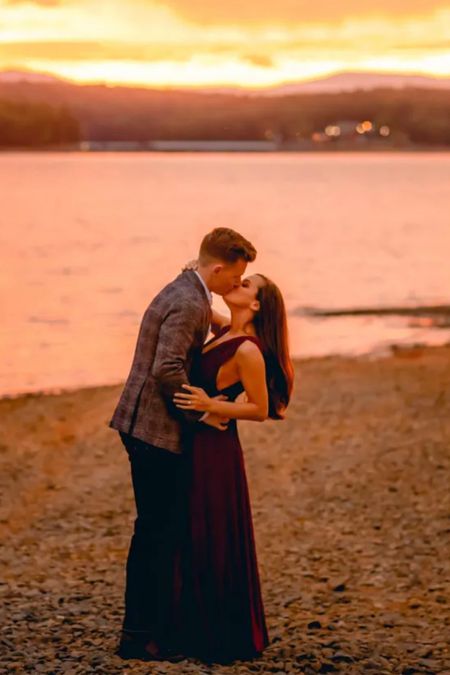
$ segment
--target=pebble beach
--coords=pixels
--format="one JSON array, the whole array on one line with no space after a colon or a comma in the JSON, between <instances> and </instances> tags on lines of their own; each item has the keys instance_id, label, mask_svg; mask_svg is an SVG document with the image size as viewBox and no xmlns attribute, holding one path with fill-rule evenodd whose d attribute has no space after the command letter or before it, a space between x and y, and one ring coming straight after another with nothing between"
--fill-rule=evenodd
<instances>
[{"instance_id":1,"label":"pebble beach","mask_svg":"<svg viewBox=\"0 0 450 675\"><path fill-rule=\"evenodd\" d=\"M122 619L125 563L135 515L128 458L117 434L107 426L122 386L92 387L54 394L38 393L0 399L0 537L0 590L1 598L0 673L90 674L199 673L342 673L346 675L383 674L450 674L450 345L438 347L413 347L396 350L384 358L327 357L296 360L295 392L286 421L239 422L251 498L258 558L270 643L260 659L226 665L205 665L191 658L178 664L125 661L114 655Z\"/></svg>"}]
</instances>

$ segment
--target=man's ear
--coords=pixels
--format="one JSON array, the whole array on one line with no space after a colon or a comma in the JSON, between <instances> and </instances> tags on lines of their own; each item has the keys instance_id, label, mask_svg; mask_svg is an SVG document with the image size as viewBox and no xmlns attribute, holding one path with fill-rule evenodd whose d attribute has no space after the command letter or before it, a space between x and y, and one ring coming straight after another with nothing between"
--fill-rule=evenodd
<instances>
[{"instance_id":1,"label":"man's ear","mask_svg":"<svg viewBox=\"0 0 450 675\"><path fill-rule=\"evenodd\" d=\"M223 264L217 263L219 264L214 265L213 269L213 273L215 273L217 274L223 270L224 266Z\"/></svg>"}]
</instances>

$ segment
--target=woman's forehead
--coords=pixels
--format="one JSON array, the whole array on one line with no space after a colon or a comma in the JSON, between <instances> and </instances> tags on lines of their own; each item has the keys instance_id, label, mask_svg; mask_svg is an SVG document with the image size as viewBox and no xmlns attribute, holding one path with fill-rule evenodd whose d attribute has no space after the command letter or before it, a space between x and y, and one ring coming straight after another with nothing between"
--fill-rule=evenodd
<instances>
[{"instance_id":1,"label":"woman's forehead","mask_svg":"<svg viewBox=\"0 0 450 675\"><path fill-rule=\"evenodd\" d=\"M262 278L257 274L252 274L254 275L250 275L244 279L244 281L248 281L253 284L259 287L260 286L262 285Z\"/></svg>"}]
</instances>

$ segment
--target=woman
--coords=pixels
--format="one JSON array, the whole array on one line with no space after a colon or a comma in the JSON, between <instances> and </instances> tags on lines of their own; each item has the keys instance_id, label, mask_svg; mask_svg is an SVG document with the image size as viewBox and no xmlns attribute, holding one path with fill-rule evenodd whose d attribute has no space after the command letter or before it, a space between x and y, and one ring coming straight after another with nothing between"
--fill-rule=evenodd
<instances>
[{"instance_id":1,"label":"woman","mask_svg":"<svg viewBox=\"0 0 450 675\"><path fill-rule=\"evenodd\" d=\"M236 425L236 419L262 421L268 418L282 419L290 399L293 380L293 371L288 352L286 312L281 294L275 284L263 275L254 274L223 298L231 312L231 321L214 312L212 326L214 337L205 344L201 358L194 368L192 381L201 386L186 386L185 391L175 394L174 403L179 408L215 413L229 420L227 428L222 430L205 425L198 425L192 439L188 487L188 544L185 559L184 597L181 610L183 653L209 661L229 662L235 659L249 659L259 655L269 643L260 588L250 503L242 451Z\"/></svg>"}]
</instances>

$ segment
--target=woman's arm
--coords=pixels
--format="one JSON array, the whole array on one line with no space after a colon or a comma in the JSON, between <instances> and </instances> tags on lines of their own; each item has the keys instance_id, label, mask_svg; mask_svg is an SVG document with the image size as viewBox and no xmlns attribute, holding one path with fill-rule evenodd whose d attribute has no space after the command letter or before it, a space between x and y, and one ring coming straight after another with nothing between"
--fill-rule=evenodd
<instances>
[{"instance_id":1,"label":"woman's arm","mask_svg":"<svg viewBox=\"0 0 450 675\"><path fill-rule=\"evenodd\" d=\"M247 341L242 343L236 352L236 362L240 378L245 390L247 402L229 402L211 398L200 388L183 384L183 388L190 393L177 392L174 397L174 402L177 407L183 410L207 411L227 418L262 421L268 418L268 395L265 374L265 363L262 353L254 343Z\"/></svg>"},{"instance_id":2,"label":"woman's arm","mask_svg":"<svg viewBox=\"0 0 450 675\"><path fill-rule=\"evenodd\" d=\"M221 314L214 309L212 309L211 331L215 336L219 333L221 329L230 324L231 322L229 318Z\"/></svg>"}]
</instances>

